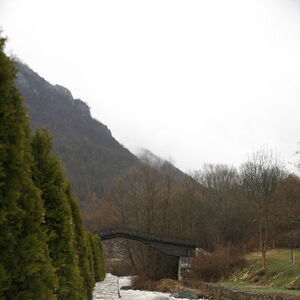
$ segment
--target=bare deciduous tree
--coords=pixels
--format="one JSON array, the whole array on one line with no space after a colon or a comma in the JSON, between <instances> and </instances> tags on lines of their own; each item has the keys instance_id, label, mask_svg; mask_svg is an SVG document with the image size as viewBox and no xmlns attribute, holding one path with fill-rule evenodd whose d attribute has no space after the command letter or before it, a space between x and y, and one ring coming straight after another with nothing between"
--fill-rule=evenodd
<instances>
[{"instance_id":1,"label":"bare deciduous tree","mask_svg":"<svg viewBox=\"0 0 300 300\"><path fill-rule=\"evenodd\" d=\"M248 161L241 166L241 173L242 187L248 200L254 207L256 214L256 221L259 231L259 238L262 257L262 268L266 270L266 256L269 228L270 222L272 217L271 213L274 208L276 201L280 198L283 181L287 176L282 163L274 153L267 149L262 149L249 156Z\"/></svg>"}]
</instances>

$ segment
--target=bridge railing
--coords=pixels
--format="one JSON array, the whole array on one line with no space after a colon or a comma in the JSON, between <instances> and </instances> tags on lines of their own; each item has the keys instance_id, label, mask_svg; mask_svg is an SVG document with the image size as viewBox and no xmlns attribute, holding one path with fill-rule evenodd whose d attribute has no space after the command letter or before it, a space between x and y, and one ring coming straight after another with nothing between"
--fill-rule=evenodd
<instances>
[{"instance_id":1,"label":"bridge railing","mask_svg":"<svg viewBox=\"0 0 300 300\"><path fill-rule=\"evenodd\" d=\"M163 242L167 242L171 244L179 244L183 246L197 248L198 246L198 241L190 239L179 238L175 238L168 235L163 235L140 231L132 228L128 228L120 226L115 226L117 227L114 227L102 229L95 231L95 233L100 235L100 237L107 237L111 235L121 234L130 236L136 236L146 240L159 242L159 241Z\"/></svg>"}]
</instances>

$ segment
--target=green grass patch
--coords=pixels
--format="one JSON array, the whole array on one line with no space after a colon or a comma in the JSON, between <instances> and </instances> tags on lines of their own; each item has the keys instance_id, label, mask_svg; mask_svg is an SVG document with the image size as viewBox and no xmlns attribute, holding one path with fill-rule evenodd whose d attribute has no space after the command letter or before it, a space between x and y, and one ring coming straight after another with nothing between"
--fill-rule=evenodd
<instances>
[{"instance_id":1,"label":"green grass patch","mask_svg":"<svg viewBox=\"0 0 300 300\"><path fill-rule=\"evenodd\" d=\"M296 263L292 265L290 249L275 249L267 252L267 272L261 272L261 256L260 252L254 252L246 255L245 258L247 262L247 267L242 270L237 271L226 281L222 283L223 285L252 290L256 291L281 293L300 294L300 290L288 290L288 288L292 288L296 280L300 275L300 250L296 251ZM298 258L299 262L297 262Z\"/></svg>"}]
</instances>

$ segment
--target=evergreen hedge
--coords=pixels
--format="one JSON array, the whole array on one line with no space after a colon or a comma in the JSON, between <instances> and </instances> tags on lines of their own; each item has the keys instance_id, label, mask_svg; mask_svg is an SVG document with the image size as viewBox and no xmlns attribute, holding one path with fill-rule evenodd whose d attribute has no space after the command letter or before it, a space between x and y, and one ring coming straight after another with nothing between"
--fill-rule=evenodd
<instances>
[{"instance_id":1,"label":"evergreen hedge","mask_svg":"<svg viewBox=\"0 0 300 300\"><path fill-rule=\"evenodd\" d=\"M0 299L92 299L92 290L96 281L103 280L105 275L102 248L99 238L93 236L85 230L77 203L72 195L70 185L65 176L59 158L52 153L52 138L47 130L37 130L35 134L31 137L27 110L24 108L22 98L15 87L14 82L16 74L14 63L4 52L5 39L0 38L0 254Z\"/></svg>"}]
</instances>

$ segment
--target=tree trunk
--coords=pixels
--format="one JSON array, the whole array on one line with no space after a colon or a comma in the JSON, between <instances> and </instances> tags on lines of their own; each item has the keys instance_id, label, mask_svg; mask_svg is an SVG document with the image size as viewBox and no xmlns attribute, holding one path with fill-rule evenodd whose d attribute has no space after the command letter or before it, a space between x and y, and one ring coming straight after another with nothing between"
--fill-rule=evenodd
<instances>
[{"instance_id":1,"label":"tree trunk","mask_svg":"<svg viewBox=\"0 0 300 300\"><path fill-rule=\"evenodd\" d=\"M262 259L262 269L265 270L267 269L266 264L266 259L267 245L267 241L268 233L267 226L265 224L261 224L259 227L260 239L260 243Z\"/></svg>"},{"instance_id":2,"label":"tree trunk","mask_svg":"<svg viewBox=\"0 0 300 300\"><path fill-rule=\"evenodd\" d=\"M266 270L266 249L265 245L263 245L262 250L262 266L263 270Z\"/></svg>"},{"instance_id":3,"label":"tree trunk","mask_svg":"<svg viewBox=\"0 0 300 300\"><path fill-rule=\"evenodd\" d=\"M296 253L294 245L293 245L291 249L291 254L292 264L293 266L296 262Z\"/></svg>"},{"instance_id":4,"label":"tree trunk","mask_svg":"<svg viewBox=\"0 0 300 300\"><path fill-rule=\"evenodd\" d=\"M259 249L261 252L262 248L262 227L263 226L259 225Z\"/></svg>"}]
</instances>

